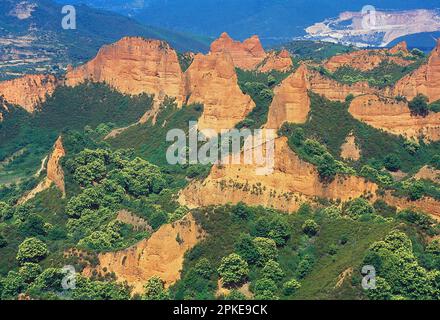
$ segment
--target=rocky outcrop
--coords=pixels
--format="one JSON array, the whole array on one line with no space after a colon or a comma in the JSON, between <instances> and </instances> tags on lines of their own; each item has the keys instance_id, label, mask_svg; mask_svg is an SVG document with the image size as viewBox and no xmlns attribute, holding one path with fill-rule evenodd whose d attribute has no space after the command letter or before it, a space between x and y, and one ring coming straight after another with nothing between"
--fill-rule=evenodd
<instances>
[{"instance_id":1,"label":"rocky outcrop","mask_svg":"<svg viewBox=\"0 0 440 320\"><path fill-rule=\"evenodd\" d=\"M413 72L397 82L393 90L394 96L403 96L410 100L414 98L418 94L423 94L429 98L430 102L440 100L440 39L439 39L436 47L431 54L427 63L423 65Z\"/></svg>"},{"instance_id":2,"label":"rocky outcrop","mask_svg":"<svg viewBox=\"0 0 440 320\"><path fill-rule=\"evenodd\" d=\"M127 281L129 285L133 286L133 293L143 294L143 287L150 278L154 276L160 277L168 287L180 279L180 274L183 264L185 253L192 248L204 238L205 233L196 223L191 214L177 222L163 226L148 239L142 241L132 247L122 251L99 254L99 265L95 268L89 267L84 270L85 276L91 276L95 270L98 274L115 273L118 281Z\"/></svg>"},{"instance_id":3,"label":"rocky outcrop","mask_svg":"<svg viewBox=\"0 0 440 320\"><path fill-rule=\"evenodd\" d=\"M301 65L298 70L283 81L274 91L274 97L268 113L268 121L265 127L269 129L279 129L284 122L295 123L305 123L307 119L310 109L310 101L308 93L307 67L305 65Z\"/></svg>"},{"instance_id":4,"label":"rocky outcrop","mask_svg":"<svg viewBox=\"0 0 440 320\"><path fill-rule=\"evenodd\" d=\"M24 196L18 201L18 205L24 203L34 198L37 194L46 190L50 188L54 184L61 192L63 197L67 196L66 195L64 177L64 172L60 163L61 159L66 155L65 150L62 143L62 139L60 136L55 143L52 151L47 162L47 174L45 178L32 190ZM39 171L41 172L41 168Z\"/></svg>"},{"instance_id":5,"label":"rocky outcrop","mask_svg":"<svg viewBox=\"0 0 440 320\"><path fill-rule=\"evenodd\" d=\"M440 170L438 170L429 166L423 166L414 176L414 178L418 180L430 180L438 184L440 184Z\"/></svg>"},{"instance_id":6,"label":"rocky outcrop","mask_svg":"<svg viewBox=\"0 0 440 320\"><path fill-rule=\"evenodd\" d=\"M0 83L0 96L3 96L8 103L19 106L23 108L30 113L34 112L38 105L45 102L47 97L48 96L52 95L57 85L57 79L52 75L27 75L20 78L1 82Z\"/></svg>"},{"instance_id":7,"label":"rocky outcrop","mask_svg":"<svg viewBox=\"0 0 440 320\"><path fill-rule=\"evenodd\" d=\"M134 230L140 232L138 231L144 232L148 231L149 232L153 232L153 230L146 220L126 210L122 210L118 212L118 214L116 220L132 226Z\"/></svg>"},{"instance_id":8,"label":"rocky outcrop","mask_svg":"<svg viewBox=\"0 0 440 320\"><path fill-rule=\"evenodd\" d=\"M330 184L325 184L320 181L319 175L315 166L300 159L288 146L287 139L283 137L275 140L275 148L274 157L275 163L273 173L262 176L256 174L256 165L217 165L213 167L209 176L202 182L194 182L181 192L179 199L181 203L190 207L198 207L242 202L254 206L260 205L290 212L297 210L302 203L309 201L313 201L317 198L338 199L344 201L364 195L369 195L374 199L378 186L361 178L353 176L337 176Z\"/></svg>"},{"instance_id":9,"label":"rocky outcrop","mask_svg":"<svg viewBox=\"0 0 440 320\"><path fill-rule=\"evenodd\" d=\"M378 50L360 50L345 54L337 55L330 58L324 65L329 71L334 72L341 67L346 66L362 71L369 71L379 66L384 61L392 62L402 66L407 66L414 62L404 58L401 56L410 55L407 48L406 42L401 42L394 47L388 50L384 49Z\"/></svg>"},{"instance_id":10,"label":"rocky outcrop","mask_svg":"<svg viewBox=\"0 0 440 320\"><path fill-rule=\"evenodd\" d=\"M199 122L199 129L212 129L218 132L222 129L230 129L245 118L248 113L256 106L250 96L243 94L237 82L237 77L231 55L227 53L211 53L207 55L198 54L185 74L186 81L185 88L186 96L189 97L187 103L202 103L204 106L204 110Z\"/></svg>"},{"instance_id":11,"label":"rocky outcrop","mask_svg":"<svg viewBox=\"0 0 440 320\"><path fill-rule=\"evenodd\" d=\"M440 113L430 113L427 117L416 116L412 116L409 108L406 102L400 102L391 98L385 98L374 95L366 95L355 98L350 105L349 111L355 118L366 123L375 128L384 130L396 135L402 135L408 138L416 138L424 136L425 140L436 141L440 140Z\"/></svg>"},{"instance_id":12,"label":"rocky outcrop","mask_svg":"<svg viewBox=\"0 0 440 320\"><path fill-rule=\"evenodd\" d=\"M135 95L143 93L151 94L155 95L156 100L161 100L166 96L172 97L176 98L179 105L181 105L184 97L183 86L183 76L177 54L166 42L155 40L150 40L134 37L126 37L115 43L107 46L102 47L95 58L86 64L74 69L70 68L66 75L66 84L70 86L74 86L86 81L103 82L126 94Z\"/></svg>"},{"instance_id":13,"label":"rocky outcrop","mask_svg":"<svg viewBox=\"0 0 440 320\"><path fill-rule=\"evenodd\" d=\"M345 142L344 143L341 147L341 158L345 160L352 160L356 161L360 159L361 155L361 151L357 145L356 142L356 138L353 132L351 132L346 138Z\"/></svg>"},{"instance_id":14,"label":"rocky outcrop","mask_svg":"<svg viewBox=\"0 0 440 320\"><path fill-rule=\"evenodd\" d=\"M260 72L269 72L273 70L281 72L286 72L291 70L293 66L292 58L290 54L287 50L284 49L279 52L273 51L269 52L266 57L263 61L256 69Z\"/></svg>"},{"instance_id":15,"label":"rocky outcrop","mask_svg":"<svg viewBox=\"0 0 440 320\"><path fill-rule=\"evenodd\" d=\"M220 38L215 41L211 44L211 53L226 53L230 54L234 63L235 67L240 68L246 70L252 70L256 68L265 58L266 54L257 35L248 39L243 42L235 41L226 33L223 33Z\"/></svg>"},{"instance_id":16,"label":"rocky outcrop","mask_svg":"<svg viewBox=\"0 0 440 320\"><path fill-rule=\"evenodd\" d=\"M371 88L367 82L358 82L351 85L343 84L321 74L313 70L308 70L308 76L309 88L314 92L323 96L330 100L341 101L345 101L346 97L351 94L355 96L372 93L376 91Z\"/></svg>"},{"instance_id":17,"label":"rocky outcrop","mask_svg":"<svg viewBox=\"0 0 440 320\"><path fill-rule=\"evenodd\" d=\"M440 202L430 197L425 197L419 200L415 201L411 201L406 198L402 198L398 197L392 195L391 192L387 192L384 197L384 201L390 205L394 206L399 210L412 209L424 212L432 216L440 222Z\"/></svg>"}]
</instances>

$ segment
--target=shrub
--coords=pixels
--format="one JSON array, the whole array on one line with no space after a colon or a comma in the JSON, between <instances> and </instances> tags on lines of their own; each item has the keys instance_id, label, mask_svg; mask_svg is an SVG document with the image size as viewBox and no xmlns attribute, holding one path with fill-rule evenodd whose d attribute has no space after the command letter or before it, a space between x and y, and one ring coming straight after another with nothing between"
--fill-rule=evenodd
<instances>
[{"instance_id":1,"label":"shrub","mask_svg":"<svg viewBox=\"0 0 440 320\"><path fill-rule=\"evenodd\" d=\"M143 299L146 300L168 300L169 298L168 292L165 290L164 286L164 282L158 277L153 277L148 280L148 281L144 287L144 292Z\"/></svg>"},{"instance_id":2,"label":"shrub","mask_svg":"<svg viewBox=\"0 0 440 320\"><path fill-rule=\"evenodd\" d=\"M276 294L277 289L277 285L276 284L273 280L265 278L256 281L254 287L255 300L277 300L278 298Z\"/></svg>"},{"instance_id":3,"label":"shrub","mask_svg":"<svg viewBox=\"0 0 440 320\"><path fill-rule=\"evenodd\" d=\"M231 212L233 217L240 220L247 220L250 218L251 214L251 209L247 207L244 203L240 202L232 209L232 211Z\"/></svg>"},{"instance_id":4,"label":"shrub","mask_svg":"<svg viewBox=\"0 0 440 320\"><path fill-rule=\"evenodd\" d=\"M386 169L393 172L397 172L401 167L401 162L400 158L397 155L391 154L387 156L386 156L384 160L384 165Z\"/></svg>"},{"instance_id":5,"label":"shrub","mask_svg":"<svg viewBox=\"0 0 440 320\"><path fill-rule=\"evenodd\" d=\"M240 235L235 245L235 249L238 254L250 264L251 264L255 263L258 259L258 253L252 238L249 234L240 234Z\"/></svg>"},{"instance_id":6,"label":"shrub","mask_svg":"<svg viewBox=\"0 0 440 320\"><path fill-rule=\"evenodd\" d=\"M263 269L262 270L262 274L264 278L270 279L276 282L280 281L284 276L284 273L279 263L273 260L269 260L265 265Z\"/></svg>"},{"instance_id":7,"label":"shrub","mask_svg":"<svg viewBox=\"0 0 440 320\"><path fill-rule=\"evenodd\" d=\"M303 232L309 236L314 236L318 233L319 229L319 227L317 223L313 220L309 219L310 220L306 220L302 226L302 228Z\"/></svg>"},{"instance_id":8,"label":"shrub","mask_svg":"<svg viewBox=\"0 0 440 320\"><path fill-rule=\"evenodd\" d=\"M356 220L357 219L364 215L374 214L374 207L366 200L362 198L358 198L353 200L352 200L344 204L343 209L344 214L348 215L351 218Z\"/></svg>"},{"instance_id":9,"label":"shrub","mask_svg":"<svg viewBox=\"0 0 440 320\"><path fill-rule=\"evenodd\" d=\"M224 284L227 286L239 285L241 283L247 278L249 271L248 265L246 261L241 258L238 254L233 253L226 257L222 258L221 264L218 269L218 273L219 273L222 279Z\"/></svg>"},{"instance_id":10,"label":"shrub","mask_svg":"<svg viewBox=\"0 0 440 320\"><path fill-rule=\"evenodd\" d=\"M257 263L258 265L263 266L270 260L276 260L278 254L275 241L271 239L259 237L258 237L253 240L253 242L258 256Z\"/></svg>"},{"instance_id":11,"label":"shrub","mask_svg":"<svg viewBox=\"0 0 440 320\"><path fill-rule=\"evenodd\" d=\"M283 287L283 291L284 295L289 296L294 294L297 290L301 288L301 284L295 279L291 279L291 280L284 283Z\"/></svg>"},{"instance_id":12,"label":"shrub","mask_svg":"<svg viewBox=\"0 0 440 320\"><path fill-rule=\"evenodd\" d=\"M424 117L428 115L429 111L429 106L428 104L429 98L422 94L418 94L412 101L410 101L408 105L410 110L411 110L411 114L415 115L416 116L422 116Z\"/></svg>"},{"instance_id":13,"label":"shrub","mask_svg":"<svg viewBox=\"0 0 440 320\"><path fill-rule=\"evenodd\" d=\"M19 246L19 247L16 259L17 259L19 263L23 264L26 262L39 262L47 256L49 252L46 244L40 240L36 238L26 238Z\"/></svg>"},{"instance_id":14,"label":"shrub","mask_svg":"<svg viewBox=\"0 0 440 320\"><path fill-rule=\"evenodd\" d=\"M27 262L20 267L19 272L19 273L22 278L26 283L30 283L34 281L42 272L42 270L41 266L35 263Z\"/></svg>"}]
</instances>

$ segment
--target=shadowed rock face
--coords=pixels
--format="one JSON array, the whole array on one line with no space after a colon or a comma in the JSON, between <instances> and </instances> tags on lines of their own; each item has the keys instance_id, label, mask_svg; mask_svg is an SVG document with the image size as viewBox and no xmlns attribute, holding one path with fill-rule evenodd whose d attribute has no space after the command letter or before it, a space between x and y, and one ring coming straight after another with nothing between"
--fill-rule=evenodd
<instances>
[{"instance_id":1,"label":"shadowed rock face","mask_svg":"<svg viewBox=\"0 0 440 320\"><path fill-rule=\"evenodd\" d=\"M402 135L408 138L418 138L422 136L427 140L434 141L440 140L440 113L430 113L427 117L416 116L412 116L407 103L403 102L399 102L391 98L382 98L376 95L366 95L355 98L350 105L349 111L355 118L368 124L375 128L384 130L396 135Z\"/></svg>"},{"instance_id":2,"label":"shadowed rock face","mask_svg":"<svg viewBox=\"0 0 440 320\"><path fill-rule=\"evenodd\" d=\"M251 70L256 68L265 58L266 54L257 35L246 40L242 43L238 41L234 41L227 33L223 33L220 38L215 41L211 44L211 53L229 53L231 56L235 66L236 67L246 70Z\"/></svg>"},{"instance_id":3,"label":"shadowed rock face","mask_svg":"<svg viewBox=\"0 0 440 320\"><path fill-rule=\"evenodd\" d=\"M8 103L19 106L23 108L30 113L34 112L36 107L40 104L46 101L46 95L52 95L57 85L57 79L52 75L27 75L23 77L11 80L0 82L0 96L3 96Z\"/></svg>"},{"instance_id":4,"label":"shadowed rock face","mask_svg":"<svg viewBox=\"0 0 440 320\"><path fill-rule=\"evenodd\" d=\"M398 95L407 97L410 100L414 98L417 94L423 94L429 98L431 103L440 99L440 39L439 39L436 47L432 52L428 60L428 63L423 65L412 73L399 80L395 86L393 92L396 97Z\"/></svg>"},{"instance_id":5,"label":"shadowed rock face","mask_svg":"<svg viewBox=\"0 0 440 320\"><path fill-rule=\"evenodd\" d=\"M227 53L211 53L207 55L198 54L189 68L186 72L185 76L186 80L185 91L189 98L188 103L204 103L204 111L199 121L199 129L213 129L218 132L222 129L227 129L232 128L238 123L243 120L246 116L256 105L248 95L243 94L237 83L237 77L231 56Z\"/></svg>"},{"instance_id":6,"label":"shadowed rock face","mask_svg":"<svg viewBox=\"0 0 440 320\"><path fill-rule=\"evenodd\" d=\"M373 199L378 188L376 184L369 182L362 178L351 176L337 176L334 181L329 184L321 183L318 172L314 165L301 160L288 146L286 138L277 138L275 142L275 149L274 156L275 160L274 173L263 176L256 175L256 165L232 165L214 166L208 178L201 182L194 182L182 191L179 199L182 204L192 207L198 207L243 202L253 206L260 205L290 212L297 210L301 204L307 201L312 201L317 197L332 199L340 199L344 201L366 194L371 194Z\"/></svg>"},{"instance_id":7,"label":"shadowed rock face","mask_svg":"<svg viewBox=\"0 0 440 320\"><path fill-rule=\"evenodd\" d=\"M274 91L274 98L270 107L268 115L268 121L265 128L274 129L279 129L284 122L295 123L302 123L306 122L308 114L310 110L310 101L308 93L309 84L307 80L307 67L303 65L298 68L298 70L283 81Z\"/></svg>"},{"instance_id":8,"label":"shadowed rock face","mask_svg":"<svg viewBox=\"0 0 440 320\"><path fill-rule=\"evenodd\" d=\"M413 62L405 59L399 56L392 56L400 53L402 55L411 55L408 51L406 42L401 42L394 47L388 50L387 49L375 50L360 50L345 54L337 55L330 58L324 65L329 71L333 72L342 67L347 66L362 71L369 71L379 66L381 62L387 61L395 63L402 66L408 66Z\"/></svg>"},{"instance_id":9,"label":"shadowed rock face","mask_svg":"<svg viewBox=\"0 0 440 320\"><path fill-rule=\"evenodd\" d=\"M183 74L178 59L177 53L165 42L156 40L146 40L141 38L127 37L111 45L104 46L93 60L77 68L68 70L66 77L66 84L70 86L75 86L87 80L98 82L104 82L121 92L127 94L135 95L143 93L154 94L156 99L160 100L167 96L176 98L180 106L184 98L183 87Z\"/></svg>"},{"instance_id":10,"label":"shadowed rock face","mask_svg":"<svg viewBox=\"0 0 440 320\"><path fill-rule=\"evenodd\" d=\"M102 274L114 272L118 281L127 281L129 285L133 286L133 293L143 293L143 287L150 278L154 276L160 277L165 283L167 287L173 284L180 279L180 271L183 266L184 254L204 238L204 232L196 223L191 214L177 222L170 224L164 225L149 238L142 241L130 248L120 251L100 254L98 257L99 261L96 271ZM91 276L94 269L89 267L84 270L85 276Z\"/></svg>"}]
</instances>

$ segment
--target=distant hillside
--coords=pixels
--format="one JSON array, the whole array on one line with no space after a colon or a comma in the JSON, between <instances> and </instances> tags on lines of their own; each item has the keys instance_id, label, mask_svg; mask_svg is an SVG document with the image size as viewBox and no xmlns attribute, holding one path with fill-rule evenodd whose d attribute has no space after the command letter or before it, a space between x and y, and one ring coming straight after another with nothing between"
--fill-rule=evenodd
<instances>
[{"instance_id":1,"label":"distant hillside","mask_svg":"<svg viewBox=\"0 0 440 320\"><path fill-rule=\"evenodd\" d=\"M225 30L233 37L242 40L254 34L258 34L265 45L289 41L294 37L303 36L306 28L320 21L338 16L343 11L360 11L364 5L372 5L379 9L397 10L420 9L432 9L440 6L438 0L426 0L422 1L412 0L403 1L397 0L373 0L366 2L362 0L342 0L338 1L318 0L239 0L188 0L184 1L178 0L153 0L143 1L142 9L139 8L140 1L131 0L125 1L123 7L120 0L73 0L74 3L86 3L90 5L128 14L127 6L130 8L129 13L142 23L181 32L187 32L212 37L216 37ZM57 0L59 1L73 3L71 0Z\"/></svg>"},{"instance_id":2,"label":"distant hillside","mask_svg":"<svg viewBox=\"0 0 440 320\"><path fill-rule=\"evenodd\" d=\"M140 36L165 40L178 50L183 51L207 51L207 45L202 41L176 33L156 28L147 27L131 19L118 14L91 8L84 5L76 5L77 15L77 30L65 30L61 28L61 5L57 4L50 0L29 0L25 1L13 0L2 0L0 4L0 69L2 74L1 79L17 76L23 73L33 72L56 72L64 68L69 63L75 64L83 62L94 56L102 45L116 41L125 36Z\"/></svg>"}]
</instances>

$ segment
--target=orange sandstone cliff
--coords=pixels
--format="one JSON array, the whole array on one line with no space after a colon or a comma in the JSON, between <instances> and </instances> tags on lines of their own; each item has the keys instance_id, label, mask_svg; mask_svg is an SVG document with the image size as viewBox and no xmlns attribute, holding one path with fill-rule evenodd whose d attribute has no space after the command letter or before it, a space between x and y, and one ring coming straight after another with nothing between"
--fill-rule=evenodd
<instances>
[{"instance_id":1,"label":"orange sandstone cliff","mask_svg":"<svg viewBox=\"0 0 440 320\"><path fill-rule=\"evenodd\" d=\"M423 137L427 140L436 141L440 140L440 113L430 113L427 117L416 116L412 116L406 102L399 102L391 98L385 98L374 95L365 95L357 97L353 100L350 106L349 111L355 118L366 123L375 128L384 130L396 135L402 135L408 138L414 138Z\"/></svg>"},{"instance_id":2,"label":"orange sandstone cliff","mask_svg":"<svg viewBox=\"0 0 440 320\"><path fill-rule=\"evenodd\" d=\"M211 53L229 53L231 56L235 66L236 67L246 70L252 70L256 68L265 58L266 54L257 35L248 39L243 42L235 41L226 33L223 33L220 38L215 41L211 44Z\"/></svg>"},{"instance_id":3,"label":"orange sandstone cliff","mask_svg":"<svg viewBox=\"0 0 440 320\"><path fill-rule=\"evenodd\" d=\"M436 47L432 52L427 63L423 65L413 72L399 80L396 84L393 91L395 96L399 95L407 97L410 100L414 98L417 94L423 94L427 96L431 103L440 99L440 39L439 39Z\"/></svg>"},{"instance_id":4,"label":"orange sandstone cliff","mask_svg":"<svg viewBox=\"0 0 440 320\"><path fill-rule=\"evenodd\" d=\"M250 96L242 93L237 81L237 77L231 56L227 53L211 53L207 55L197 54L185 74L186 81L185 88L186 96L189 96L188 104L195 103L202 103L204 106L204 110L199 122L199 129L213 129L218 132L222 129L230 129L245 118L248 113L256 106Z\"/></svg>"},{"instance_id":5,"label":"orange sandstone cliff","mask_svg":"<svg viewBox=\"0 0 440 320\"><path fill-rule=\"evenodd\" d=\"M388 50L384 49L378 50L360 50L345 54L337 55L330 58L324 65L329 71L334 72L338 69L344 66L348 66L361 71L369 71L379 66L381 62L387 61L395 63L402 66L407 66L411 64L412 60L403 59L401 56L409 55L406 42L401 42L394 47Z\"/></svg>"},{"instance_id":6,"label":"orange sandstone cliff","mask_svg":"<svg viewBox=\"0 0 440 320\"><path fill-rule=\"evenodd\" d=\"M273 51L269 52L264 60L257 68L258 71L263 72L269 72L273 70L279 71L281 72L285 72L289 71L293 67L293 63L292 58L290 54L287 50L284 49L279 52Z\"/></svg>"},{"instance_id":7,"label":"orange sandstone cliff","mask_svg":"<svg viewBox=\"0 0 440 320\"><path fill-rule=\"evenodd\" d=\"M48 95L52 95L57 85L57 79L52 75L27 75L20 78L1 82L0 83L0 96L3 96L8 103L19 106L32 113L39 104L45 102Z\"/></svg>"},{"instance_id":8,"label":"orange sandstone cliff","mask_svg":"<svg viewBox=\"0 0 440 320\"><path fill-rule=\"evenodd\" d=\"M99 263L96 269L89 267L84 270L85 276L90 276L94 270L102 274L115 272L118 281L127 281L129 285L133 286L133 293L143 294L143 287L150 278L154 276L160 277L165 283L167 287L173 284L180 279L180 271L183 266L184 254L204 238L204 232L196 223L191 213L181 220L170 224L164 225L149 238L140 242L132 247L122 251L98 254Z\"/></svg>"},{"instance_id":9,"label":"orange sandstone cliff","mask_svg":"<svg viewBox=\"0 0 440 320\"><path fill-rule=\"evenodd\" d=\"M306 122L310 108L310 101L308 93L307 68L305 65L301 65L298 70L283 81L274 91L274 97L268 113L268 121L265 127L269 129L279 129L284 122L295 123L302 123Z\"/></svg>"},{"instance_id":10,"label":"orange sandstone cliff","mask_svg":"<svg viewBox=\"0 0 440 320\"><path fill-rule=\"evenodd\" d=\"M50 188L54 184L61 192L64 198L66 194L65 190L64 173L63 169L60 163L61 159L66 155L65 150L62 143L62 139L60 136L55 143L52 151L47 162L47 174L45 178L32 190L20 199L19 198L18 204L24 203L34 198L37 194ZM44 168L44 161L43 159L42 167L37 174Z\"/></svg>"},{"instance_id":11,"label":"orange sandstone cliff","mask_svg":"<svg viewBox=\"0 0 440 320\"><path fill-rule=\"evenodd\" d=\"M167 96L176 98L180 106L184 98L183 87L183 76L177 54L166 42L155 40L147 40L135 37L126 37L115 43L107 46L102 47L95 58L89 62L77 68L69 70L66 75L66 84L70 86L74 86L84 82L87 80L97 82L104 82L123 93L133 95L144 93L155 95L156 100L160 100Z\"/></svg>"},{"instance_id":12,"label":"orange sandstone cliff","mask_svg":"<svg viewBox=\"0 0 440 320\"><path fill-rule=\"evenodd\" d=\"M346 201L364 195L370 195L374 199L378 186L362 178L351 176L337 176L333 182L325 184L320 181L316 167L300 159L287 145L287 139L283 137L275 140L275 150L274 154L275 164L273 173L264 176L256 175L256 165L218 165L214 166L208 178L201 182L194 182L181 192L179 199L181 203L191 207L198 207L243 202L253 206L260 205L277 209L288 212L297 210L301 204L307 201L312 201L318 197Z\"/></svg>"}]
</instances>

